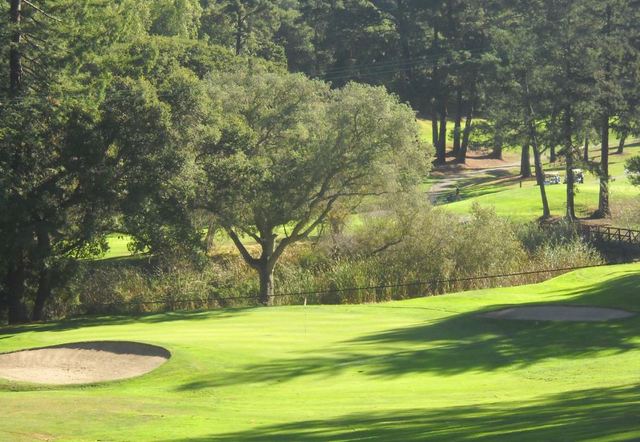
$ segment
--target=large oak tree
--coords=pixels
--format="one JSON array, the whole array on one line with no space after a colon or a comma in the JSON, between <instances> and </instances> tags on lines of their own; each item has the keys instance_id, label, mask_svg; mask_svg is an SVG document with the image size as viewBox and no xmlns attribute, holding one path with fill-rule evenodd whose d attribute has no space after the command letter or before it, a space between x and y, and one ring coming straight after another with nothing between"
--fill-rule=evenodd
<instances>
[{"instance_id":1,"label":"large oak tree","mask_svg":"<svg viewBox=\"0 0 640 442\"><path fill-rule=\"evenodd\" d=\"M214 76L210 81L210 96L217 102L225 116L220 138L201 146L198 161L206 177L200 193L201 207L212 213L234 243L244 259L260 276L260 301L268 306L274 302L274 269L280 257L287 247L314 234L339 203L349 202L355 205L363 198L391 192L406 192L418 183L426 171L429 157L419 140L414 111L382 88L350 84L339 90L332 90L323 82L310 80L299 74L283 74L247 71L240 73Z\"/></svg>"}]
</instances>

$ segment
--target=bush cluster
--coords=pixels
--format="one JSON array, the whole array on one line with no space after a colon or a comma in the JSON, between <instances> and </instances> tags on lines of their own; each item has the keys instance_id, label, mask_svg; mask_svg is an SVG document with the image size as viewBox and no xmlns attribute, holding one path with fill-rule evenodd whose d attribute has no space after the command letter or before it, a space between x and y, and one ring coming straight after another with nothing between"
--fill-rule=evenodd
<instances>
[{"instance_id":1,"label":"bush cluster","mask_svg":"<svg viewBox=\"0 0 640 442\"><path fill-rule=\"evenodd\" d=\"M366 217L359 228L325 235L313 242L304 243L290 249L282 258L276 270L276 304L320 303L325 304L360 303L425 296L463 290L538 282L560 274L553 269L598 264L603 261L597 251L583 241L572 226L564 224L542 227L535 224L517 225L497 216L490 210L474 207L470 216L464 219L453 218L449 213L434 209L423 211L412 218L408 228L400 226L385 214ZM50 306L50 315L57 316L73 313L94 314L138 313L255 305L258 283L254 272L236 254L220 253L207 262L197 264L183 258L159 264L144 260L86 262L82 269ZM534 270L550 270L542 273L483 279L470 279L477 276L514 274Z\"/></svg>"}]
</instances>

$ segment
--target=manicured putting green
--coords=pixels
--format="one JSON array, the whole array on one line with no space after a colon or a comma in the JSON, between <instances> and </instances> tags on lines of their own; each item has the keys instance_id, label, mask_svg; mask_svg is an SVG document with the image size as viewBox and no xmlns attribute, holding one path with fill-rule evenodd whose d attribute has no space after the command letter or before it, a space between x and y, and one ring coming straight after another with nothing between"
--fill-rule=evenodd
<instances>
[{"instance_id":1,"label":"manicured putting green","mask_svg":"<svg viewBox=\"0 0 640 442\"><path fill-rule=\"evenodd\" d=\"M155 371L135 379L86 387L36 387L4 381L0 385L0 440L130 441L349 440L530 440L632 440L640 438L640 316L605 322L554 322L512 321L484 318L480 314L507 307L533 305L581 305L622 309L640 313L640 264L581 270L538 285L488 290L374 305L298 306L168 314L139 317L84 318L65 322L0 329L0 352L82 341L128 340L158 345L171 352L171 359Z\"/></svg>"}]
</instances>

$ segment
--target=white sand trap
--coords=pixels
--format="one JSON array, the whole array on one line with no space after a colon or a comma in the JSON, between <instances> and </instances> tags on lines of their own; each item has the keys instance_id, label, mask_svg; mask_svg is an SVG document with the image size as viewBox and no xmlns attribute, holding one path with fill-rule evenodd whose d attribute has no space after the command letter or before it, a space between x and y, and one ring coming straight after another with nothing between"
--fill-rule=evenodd
<instances>
[{"instance_id":1,"label":"white sand trap","mask_svg":"<svg viewBox=\"0 0 640 442\"><path fill-rule=\"evenodd\" d=\"M120 341L101 341L99 342L81 342L0 354L0 377L8 380L35 383L64 385L94 383L132 378L152 371L170 359L170 353L164 348L140 343Z\"/></svg>"},{"instance_id":2,"label":"white sand trap","mask_svg":"<svg viewBox=\"0 0 640 442\"><path fill-rule=\"evenodd\" d=\"M524 307L515 307L489 312L482 315L484 317L498 319L523 320L550 321L573 321L577 322L586 321L591 321L593 322L627 318L633 316L634 313L618 309L596 307L576 306L526 306Z\"/></svg>"}]
</instances>

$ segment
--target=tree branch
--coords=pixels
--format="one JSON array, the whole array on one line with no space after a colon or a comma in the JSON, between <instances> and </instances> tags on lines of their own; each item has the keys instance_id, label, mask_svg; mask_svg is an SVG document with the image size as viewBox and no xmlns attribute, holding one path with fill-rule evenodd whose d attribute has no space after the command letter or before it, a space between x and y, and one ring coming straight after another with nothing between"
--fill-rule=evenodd
<instances>
[{"instance_id":1,"label":"tree branch","mask_svg":"<svg viewBox=\"0 0 640 442\"><path fill-rule=\"evenodd\" d=\"M248 251L236 233L230 228L226 228L225 230L234 243L237 248L241 254L243 258L247 264L254 268L258 268L259 260L253 257Z\"/></svg>"},{"instance_id":2,"label":"tree branch","mask_svg":"<svg viewBox=\"0 0 640 442\"><path fill-rule=\"evenodd\" d=\"M385 244L377 249L371 252L371 254L377 254L382 252L386 250L391 247L401 243L404 240L404 236L400 238Z\"/></svg>"},{"instance_id":3,"label":"tree branch","mask_svg":"<svg viewBox=\"0 0 640 442\"><path fill-rule=\"evenodd\" d=\"M247 235L254 239L257 243L262 244L262 239L254 233L245 228L241 228L240 230Z\"/></svg>"},{"instance_id":4,"label":"tree branch","mask_svg":"<svg viewBox=\"0 0 640 442\"><path fill-rule=\"evenodd\" d=\"M51 15L34 4L27 0L22 0L23 2L24 3L30 6L37 11L41 13L45 16L51 19L62 23L64 21L60 19Z\"/></svg>"}]
</instances>

